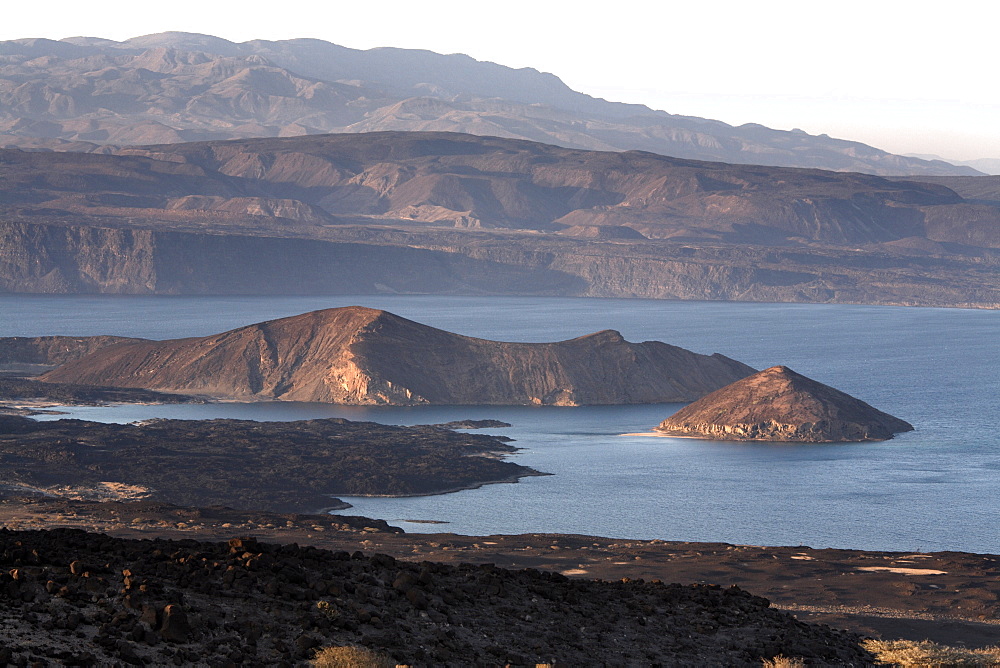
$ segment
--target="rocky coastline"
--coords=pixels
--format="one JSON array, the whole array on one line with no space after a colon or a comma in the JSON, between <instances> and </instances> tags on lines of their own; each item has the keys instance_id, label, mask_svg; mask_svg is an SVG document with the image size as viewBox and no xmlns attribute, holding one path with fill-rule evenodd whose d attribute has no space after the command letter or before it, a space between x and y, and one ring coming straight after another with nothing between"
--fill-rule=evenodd
<instances>
[{"instance_id":1,"label":"rocky coastline","mask_svg":"<svg viewBox=\"0 0 1000 668\"><path fill-rule=\"evenodd\" d=\"M544 474L502 459L517 450L506 439L433 427L401 427L333 418L292 422L261 422L242 420L154 420L124 425L72 420L40 422L18 416L0 416L0 464L4 471L3 483L12 490L73 498L107 498L115 490L136 497L189 506L217 505L275 512L309 512L322 508L348 508L335 495L399 496L437 494L499 482L516 482L520 477Z\"/></svg>"}]
</instances>

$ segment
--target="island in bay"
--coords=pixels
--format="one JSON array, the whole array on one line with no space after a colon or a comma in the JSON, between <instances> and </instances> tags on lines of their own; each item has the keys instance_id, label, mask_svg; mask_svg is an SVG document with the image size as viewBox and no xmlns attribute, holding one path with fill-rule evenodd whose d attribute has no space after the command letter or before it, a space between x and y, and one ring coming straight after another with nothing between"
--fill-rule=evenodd
<instances>
[{"instance_id":1,"label":"island in bay","mask_svg":"<svg viewBox=\"0 0 1000 668\"><path fill-rule=\"evenodd\" d=\"M689 402L755 372L753 368L720 354L704 355L660 342L629 343L616 331L607 330L556 343L517 343L490 341L442 331L380 310L355 306L322 310L256 324L206 337L162 341L130 340L95 348L86 336L76 340L82 354L40 377L44 382L134 388L252 400L285 400L357 405L593 405ZM27 342L19 341L19 349L36 350Z\"/></svg>"},{"instance_id":2,"label":"island in bay","mask_svg":"<svg viewBox=\"0 0 1000 668\"><path fill-rule=\"evenodd\" d=\"M874 408L868 404L845 393L797 373L785 366L774 366L728 385L683 408L655 428L662 435L733 441L823 442L876 441L891 439L895 433L905 432L914 429L909 423Z\"/></svg>"}]
</instances>

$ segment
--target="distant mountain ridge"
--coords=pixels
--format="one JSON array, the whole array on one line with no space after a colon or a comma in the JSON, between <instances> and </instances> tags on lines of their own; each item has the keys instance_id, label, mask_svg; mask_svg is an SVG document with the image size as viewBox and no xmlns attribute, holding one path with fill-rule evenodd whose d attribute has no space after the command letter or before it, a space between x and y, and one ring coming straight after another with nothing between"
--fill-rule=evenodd
<instances>
[{"instance_id":1,"label":"distant mountain ridge","mask_svg":"<svg viewBox=\"0 0 1000 668\"><path fill-rule=\"evenodd\" d=\"M126 148L112 154L0 150L0 291L46 293L205 294L499 294L911 304L996 308L1000 301L1000 186L996 177L887 178L862 174L703 162L639 152L592 152L516 140L450 133L384 132L186 143Z\"/></svg>"},{"instance_id":2,"label":"distant mountain ridge","mask_svg":"<svg viewBox=\"0 0 1000 668\"><path fill-rule=\"evenodd\" d=\"M986 175L990 175L995 176L1000 175L1000 158L982 158L970 160L947 160L936 154L908 154L904 157L918 158L918 159L934 161L945 161L958 166L967 166L977 170Z\"/></svg>"},{"instance_id":3,"label":"distant mountain ridge","mask_svg":"<svg viewBox=\"0 0 1000 668\"><path fill-rule=\"evenodd\" d=\"M701 162L646 153L581 151L517 140L449 133L383 132L145 146L121 149L114 156L6 151L0 164L0 214L30 216L35 222L58 214L126 219L133 225L152 219L161 230L168 221L219 225L228 220L246 230L280 229L285 234L317 236L332 227L352 224L547 231L585 237L590 227L606 239L612 229L627 228L613 238L781 244L825 243L844 244L890 243L911 237L1000 249L1000 202L969 202L947 186L860 174ZM964 177L979 185L992 177Z\"/></svg>"},{"instance_id":4,"label":"distant mountain ridge","mask_svg":"<svg viewBox=\"0 0 1000 668\"><path fill-rule=\"evenodd\" d=\"M442 55L428 51L387 48L360 51L313 39L234 42L206 35L170 32L117 41L84 37L63 40L27 39L0 42L0 146L94 151L105 145L128 145L343 132L404 131L446 131L531 140L573 148L600 150L643 150L671 156L736 163L817 168L888 175L977 175L973 168L894 155L860 143L749 124L736 127L717 121L656 111L642 105L608 102L572 90L554 75L527 68L515 69L458 54Z\"/></svg>"}]
</instances>

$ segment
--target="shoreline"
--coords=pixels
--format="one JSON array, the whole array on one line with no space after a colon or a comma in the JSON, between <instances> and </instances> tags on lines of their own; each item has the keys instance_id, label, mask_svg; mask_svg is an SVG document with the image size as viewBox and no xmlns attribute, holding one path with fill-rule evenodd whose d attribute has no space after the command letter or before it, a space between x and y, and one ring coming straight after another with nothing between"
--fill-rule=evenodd
<instances>
[{"instance_id":1,"label":"shoreline","mask_svg":"<svg viewBox=\"0 0 1000 668\"><path fill-rule=\"evenodd\" d=\"M331 495L338 498L342 496L350 498L412 498L444 495L469 490L479 489L486 486L496 484L514 484L519 482L521 478L553 476L557 474L543 472L531 469L531 472L522 473L502 479L467 484L439 491L425 492L409 494L342 494L332 493Z\"/></svg>"}]
</instances>

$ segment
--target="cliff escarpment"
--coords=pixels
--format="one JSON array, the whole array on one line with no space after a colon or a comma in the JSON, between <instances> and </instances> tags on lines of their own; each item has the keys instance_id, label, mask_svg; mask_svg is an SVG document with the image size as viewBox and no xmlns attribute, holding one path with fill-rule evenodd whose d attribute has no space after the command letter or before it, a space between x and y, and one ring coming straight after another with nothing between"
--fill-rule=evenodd
<instances>
[{"instance_id":1,"label":"cliff escarpment","mask_svg":"<svg viewBox=\"0 0 1000 668\"><path fill-rule=\"evenodd\" d=\"M111 346L65 364L43 377L48 382L135 387L250 399L276 399L362 405L472 404L489 405L543 404L548 405L621 404L689 401L754 372L752 368L721 355L702 355L659 342L628 343L617 332L605 331L559 343L516 343L489 341L446 332L375 309L348 307L314 312L248 326L209 337L163 341L142 341Z\"/></svg>"},{"instance_id":2,"label":"cliff escarpment","mask_svg":"<svg viewBox=\"0 0 1000 668\"><path fill-rule=\"evenodd\" d=\"M863 253L838 249L803 251L755 246L704 245L670 242L623 243L508 235L497 241L479 236L457 240L448 233L341 228L325 240L262 235L118 228L104 222L90 226L0 221L0 292L63 294L404 294L535 295L755 301L994 307L1000 306L1000 258L948 256L891 252Z\"/></svg>"},{"instance_id":3,"label":"cliff escarpment","mask_svg":"<svg viewBox=\"0 0 1000 668\"><path fill-rule=\"evenodd\" d=\"M192 294L363 294L376 293L501 294L825 302L994 307L1000 304L1000 206L973 183L956 182L966 197L944 185L864 175L692 161L649 154L582 151L506 139L451 134L388 132L134 147L112 156L0 150L0 291L47 293Z\"/></svg>"},{"instance_id":4,"label":"cliff escarpment","mask_svg":"<svg viewBox=\"0 0 1000 668\"><path fill-rule=\"evenodd\" d=\"M556 270L467 257L460 253L387 244L343 242L246 234L223 234L193 230L176 231L117 227L104 221L89 225L43 224L20 221L0 223L0 292L27 293L182 294L362 294L389 293L496 294L575 294L583 291L583 280Z\"/></svg>"}]
</instances>

